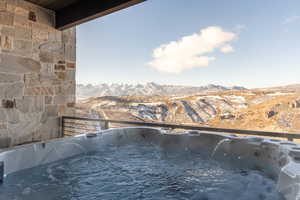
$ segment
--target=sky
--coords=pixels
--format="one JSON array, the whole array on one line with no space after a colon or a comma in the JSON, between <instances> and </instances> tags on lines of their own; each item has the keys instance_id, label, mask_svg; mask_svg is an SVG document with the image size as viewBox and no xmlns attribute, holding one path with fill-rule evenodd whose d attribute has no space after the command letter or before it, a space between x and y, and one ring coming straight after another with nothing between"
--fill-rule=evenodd
<instances>
[{"instance_id":1,"label":"sky","mask_svg":"<svg viewBox=\"0 0 300 200\"><path fill-rule=\"evenodd\" d=\"M268 87L300 83L300 0L294 0L149 0L145 2L123 10L83 24L77 27L77 82L82 84L117 83L125 83L134 84L152 82L163 84L199 86L210 84L217 84L227 86L244 86L249 88Z\"/></svg>"}]
</instances>

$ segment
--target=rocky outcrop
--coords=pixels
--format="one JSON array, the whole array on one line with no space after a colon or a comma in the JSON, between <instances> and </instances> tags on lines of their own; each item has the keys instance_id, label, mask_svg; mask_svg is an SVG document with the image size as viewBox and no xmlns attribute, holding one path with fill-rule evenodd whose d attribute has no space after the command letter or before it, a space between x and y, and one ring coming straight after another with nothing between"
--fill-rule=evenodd
<instances>
[{"instance_id":1,"label":"rocky outcrop","mask_svg":"<svg viewBox=\"0 0 300 200\"><path fill-rule=\"evenodd\" d=\"M291 107L294 108L300 108L300 99L295 100L293 103L292 101Z\"/></svg>"},{"instance_id":2,"label":"rocky outcrop","mask_svg":"<svg viewBox=\"0 0 300 200\"><path fill-rule=\"evenodd\" d=\"M236 118L236 116L231 113L223 113L225 114L221 114L220 117L221 120L232 120Z\"/></svg>"},{"instance_id":3,"label":"rocky outcrop","mask_svg":"<svg viewBox=\"0 0 300 200\"><path fill-rule=\"evenodd\" d=\"M271 110L266 113L267 118L271 118L276 115L278 114L278 112L274 110Z\"/></svg>"},{"instance_id":4,"label":"rocky outcrop","mask_svg":"<svg viewBox=\"0 0 300 200\"><path fill-rule=\"evenodd\" d=\"M184 106L185 111L190 118L191 118L193 122L201 123L205 122L204 121L195 110L187 101L181 101L181 102Z\"/></svg>"}]
</instances>

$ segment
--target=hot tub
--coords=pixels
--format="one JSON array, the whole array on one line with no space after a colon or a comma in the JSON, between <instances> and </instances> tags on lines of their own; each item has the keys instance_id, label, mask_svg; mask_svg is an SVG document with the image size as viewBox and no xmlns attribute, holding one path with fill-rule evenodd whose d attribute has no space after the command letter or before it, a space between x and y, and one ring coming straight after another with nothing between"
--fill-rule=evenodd
<instances>
[{"instance_id":1,"label":"hot tub","mask_svg":"<svg viewBox=\"0 0 300 200\"><path fill-rule=\"evenodd\" d=\"M4 165L4 180L0 187L0 200L17 199L33 200L76 199L84 200L101 199L171 199L228 200L236 199L247 200L299 200L300 166L300 146L291 142L253 137L238 137L234 135L218 134L204 132L188 131L181 134L168 134L159 129L147 128L122 128L118 129L111 129L95 134L80 135L76 137L60 139L17 147L0 153L0 160Z\"/></svg>"}]
</instances>

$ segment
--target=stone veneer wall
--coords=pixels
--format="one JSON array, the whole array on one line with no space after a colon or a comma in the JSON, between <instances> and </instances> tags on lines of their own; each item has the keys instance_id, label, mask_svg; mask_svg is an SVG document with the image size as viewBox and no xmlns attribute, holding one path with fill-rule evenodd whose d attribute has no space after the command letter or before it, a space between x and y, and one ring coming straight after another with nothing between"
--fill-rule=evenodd
<instances>
[{"instance_id":1,"label":"stone veneer wall","mask_svg":"<svg viewBox=\"0 0 300 200\"><path fill-rule=\"evenodd\" d=\"M52 12L22 0L0 0L0 148L36 141L44 140L60 137L59 120L58 116L74 114L75 94L76 42L76 32L74 28L64 31L59 31L54 28L55 22L55 16Z\"/></svg>"}]
</instances>

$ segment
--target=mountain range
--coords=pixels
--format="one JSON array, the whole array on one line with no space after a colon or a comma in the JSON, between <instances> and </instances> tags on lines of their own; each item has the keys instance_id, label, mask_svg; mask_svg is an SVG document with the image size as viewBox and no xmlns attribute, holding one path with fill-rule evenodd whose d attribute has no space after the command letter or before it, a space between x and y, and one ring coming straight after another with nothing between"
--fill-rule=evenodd
<instances>
[{"instance_id":1,"label":"mountain range","mask_svg":"<svg viewBox=\"0 0 300 200\"><path fill-rule=\"evenodd\" d=\"M144 84L116 84L118 83L110 84L105 83L96 85L88 84L87 85L81 84L77 85L77 99L83 99L91 97L110 96L172 96L198 94L214 92L220 92L232 90L247 90L247 88L238 86L228 87L223 86L219 85L210 84L205 86L189 86L167 85L162 85L152 82Z\"/></svg>"}]
</instances>

